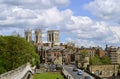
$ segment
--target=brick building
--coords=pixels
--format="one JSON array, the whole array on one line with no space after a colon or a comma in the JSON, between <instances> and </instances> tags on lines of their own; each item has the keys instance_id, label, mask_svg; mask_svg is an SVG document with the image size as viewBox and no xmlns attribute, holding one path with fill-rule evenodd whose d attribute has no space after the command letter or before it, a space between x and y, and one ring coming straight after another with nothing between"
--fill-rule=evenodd
<instances>
[{"instance_id":1,"label":"brick building","mask_svg":"<svg viewBox=\"0 0 120 79\"><path fill-rule=\"evenodd\" d=\"M100 57L102 57L106 55L106 52L105 51L101 49L97 49L96 52L96 54Z\"/></svg>"}]
</instances>

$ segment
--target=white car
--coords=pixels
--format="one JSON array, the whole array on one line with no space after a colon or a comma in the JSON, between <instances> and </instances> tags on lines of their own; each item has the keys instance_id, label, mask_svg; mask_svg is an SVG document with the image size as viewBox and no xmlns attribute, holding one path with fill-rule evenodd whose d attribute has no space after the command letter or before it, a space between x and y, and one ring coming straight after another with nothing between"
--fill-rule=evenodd
<instances>
[{"instance_id":1,"label":"white car","mask_svg":"<svg viewBox=\"0 0 120 79\"><path fill-rule=\"evenodd\" d=\"M84 73L80 70L78 70L77 75L78 75L82 76L83 74Z\"/></svg>"}]
</instances>

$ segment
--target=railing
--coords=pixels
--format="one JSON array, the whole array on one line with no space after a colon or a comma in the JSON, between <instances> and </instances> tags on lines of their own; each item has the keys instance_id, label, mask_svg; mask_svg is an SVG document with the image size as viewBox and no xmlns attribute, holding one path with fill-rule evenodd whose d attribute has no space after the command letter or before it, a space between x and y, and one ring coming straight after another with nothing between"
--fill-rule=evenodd
<instances>
[{"instance_id":1,"label":"railing","mask_svg":"<svg viewBox=\"0 0 120 79\"><path fill-rule=\"evenodd\" d=\"M31 67L30 63L26 63L28 64L23 65L20 67L14 70L12 70L1 75L0 74L0 79L22 79L28 71L31 71L31 73L34 73L31 68Z\"/></svg>"}]
</instances>

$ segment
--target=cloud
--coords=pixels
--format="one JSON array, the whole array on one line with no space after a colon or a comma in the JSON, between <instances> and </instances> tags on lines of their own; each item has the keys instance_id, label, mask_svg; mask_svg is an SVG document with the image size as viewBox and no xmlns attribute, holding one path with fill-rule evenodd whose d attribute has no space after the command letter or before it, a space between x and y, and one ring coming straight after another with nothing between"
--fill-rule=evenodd
<instances>
[{"instance_id":1,"label":"cloud","mask_svg":"<svg viewBox=\"0 0 120 79\"><path fill-rule=\"evenodd\" d=\"M120 0L94 0L85 5L85 8L90 11L97 17L103 20L107 20L112 21L110 20L114 21L119 22L120 18L119 15L120 17L120 11L119 7L120 3Z\"/></svg>"},{"instance_id":2,"label":"cloud","mask_svg":"<svg viewBox=\"0 0 120 79\"><path fill-rule=\"evenodd\" d=\"M77 39L77 46L80 47L82 46L87 47L95 47L101 45L100 42L96 41L86 40L79 39L78 41Z\"/></svg>"},{"instance_id":3,"label":"cloud","mask_svg":"<svg viewBox=\"0 0 120 79\"><path fill-rule=\"evenodd\" d=\"M102 22L98 22L94 21L88 17L84 16L86 17L80 16L72 16L71 19L73 22L72 24L67 24L66 27L63 28L65 29L72 32L75 36L81 39L88 39L92 40L90 39L95 40L102 40L106 39L110 34L111 36L111 32L109 28L107 27L109 27L106 23Z\"/></svg>"},{"instance_id":4,"label":"cloud","mask_svg":"<svg viewBox=\"0 0 120 79\"><path fill-rule=\"evenodd\" d=\"M117 26L115 29L107 23L103 21L95 21L90 18L91 17L85 16L75 16L73 11L70 9L65 9L59 10L58 6L65 6L69 4L69 0L49 0L51 1L45 0L4 0L0 0L0 23L0 33L5 34L9 34L16 30L23 36L24 36L24 29L34 29L38 28L42 29L44 40L46 37L46 31L50 29L55 29L60 30L61 33L62 31L63 37L62 34L60 38L64 39L65 41L68 40L77 40L79 45L83 45L90 46L90 45L95 46L102 45L106 43L110 43L115 44L119 42L118 39L119 39L116 35L120 36L119 31ZM94 5L98 3L100 8L103 1L104 0L101 0L99 4L97 0L95 0L95 1L88 4L86 6L87 9L92 10L95 12L95 15L104 20L108 20L113 19L115 15L117 20L120 19L116 16L118 16L117 11L118 11L116 8L116 11L112 10L113 9L108 10L109 7L106 7L107 6L106 4L108 4L107 0L106 1L106 3L104 6L106 9L105 11L102 6L99 10L98 8L97 10L98 6L96 5L96 7L93 7L93 3ZM112 12L116 13L117 14L113 15L111 13ZM112 5L110 2L109 5ZM97 11L94 11L95 8ZM104 10L102 12L101 8L102 9ZM106 15L104 14L107 13ZM109 18L104 18L107 17ZM116 6L115 4L114 6ZM108 14L110 15L107 15Z\"/></svg>"},{"instance_id":5,"label":"cloud","mask_svg":"<svg viewBox=\"0 0 120 79\"><path fill-rule=\"evenodd\" d=\"M20 6L24 8L34 9L38 9L39 7L39 9L50 8L56 6L67 6L69 4L69 0L1 0L0 2L1 4L5 4L11 6Z\"/></svg>"},{"instance_id":6,"label":"cloud","mask_svg":"<svg viewBox=\"0 0 120 79\"><path fill-rule=\"evenodd\" d=\"M86 35L82 34L84 37L85 35L89 37L91 38L91 36L90 36L92 33L92 38L96 39L98 42L100 39L102 45L103 44L107 44L114 45L118 45L120 41L119 39L120 35L119 33L120 25L119 27L120 21L120 11L119 7L120 3L120 0L94 0L84 5L84 8L88 10L100 20L102 21L100 22L101 21L96 22L93 26L97 26L96 25L98 26L95 33L91 32L90 33L90 34L86 34L86 33L84 34Z\"/></svg>"},{"instance_id":7,"label":"cloud","mask_svg":"<svg viewBox=\"0 0 120 79\"><path fill-rule=\"evenodd\" d=\"M5 19L0 19L0 26L2 29L9 28L27 29L28 28L33 29L38 28L46 30L44 32L49 29L57 29L61 31L59 32L67 32L68 36L68 37L65 38L71 38L71 36L76 37L71 39L74 40L76 38L80 40L87 40L82 42L85 44L89 43L89 45L92 44L90 45L95 45L95 43L93 44L93 41L98 42L102 42L109 39L109 40L114 37L112 33L108 27L110 27L104 22L99 22L95 21L90 18L86 16L74 16L73 12L69 9L61 10L61 11L56 7L54 7L46 9L35 10L22 8L23 7L11 7L7 9L6 9L1 12L1 14L0 18L4 18ZM15 30L17 29L9 29L11 30L10 32ZM108 37L111 35L111 38ZM20 32L24 32L22 31L20 30ZM22 34L23 36L23 33Z\"/></svg>"},{"instance_id":8,"label":"cloud","mask_svg":"<svg viewBox=\"0 0 120 79\"><path fill-rule=\"evenodd\" d=\"M0 19L0 26L4 28L5 27L11 27L26 28L34 28L38 27L45 28L49 26L56 26L64 23L68 23L66 22L70 20L66 20L69 19L72 14L72 11L68 9L61 11L60 11L55 7L47 9L35 10L28 9L24 9L19 7L16 7L12 8L6 9L1 12Z\"/></svg>"},{"instance_id":9,"label":"cloud","mask_svg":"<svg viewBox=\"0 0 120 79\"><path fill-rule=\"evenodd\" d=\"M120 34L119 29L120 31L120 26L110 26L110 28L114 35L114 38L111 40L108 41L111 43L120 43Z\"/></svg>"},{"instance_id":10,"label":"cloud","mask_svg":"<svg viewBox=\"0 0 120 79\"><path fill-rule=\"evenodd\" d=\"M69 36L73 36L70 38L75 41L76 40L77 40L79 45L81 46L83 45L84 47L84 45L88 47L91 46L104 46L105 44L114 45L118 45L119 41L120 43L119 39L120 35L119 31L120 27L118 25L115 29L114 27L116 26L111 26L105 22L103 21L95 21L90 18L86 16L71 16L71 20L72 22L67 24L63 27L61 27L62 31L64 29L65 31L63 32L67 32L69 38Z\"/></svg>"}]
</instances>

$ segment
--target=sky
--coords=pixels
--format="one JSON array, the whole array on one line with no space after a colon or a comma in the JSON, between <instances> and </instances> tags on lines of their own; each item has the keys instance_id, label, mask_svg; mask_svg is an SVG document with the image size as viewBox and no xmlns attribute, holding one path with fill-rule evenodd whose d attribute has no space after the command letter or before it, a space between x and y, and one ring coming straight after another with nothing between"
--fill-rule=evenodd
<instances>
[{"instance_id":1,"label":"sky","mask_svg":"<svg viewBox=\"0 0 120 79\"><path fill-rule=\"evenodd\" d=\"M60 30L60 42L66 43L67 42L73 42L77 43L77 46L83 46L87 47L92 46L99 46L104 47L106 44L116 46L120 46L120 31L119 33L120 27L120 10L119 6L120 4L120 0L0 0L0 34L3 35L10 35L14 33L15 32L19 33L23 38L24 36L24 30L29 29L31 29L33 34L35 29L41 29L43 34L43 39L44 43L47 39L47 30Z\"/></svg>"}]
</instances>

